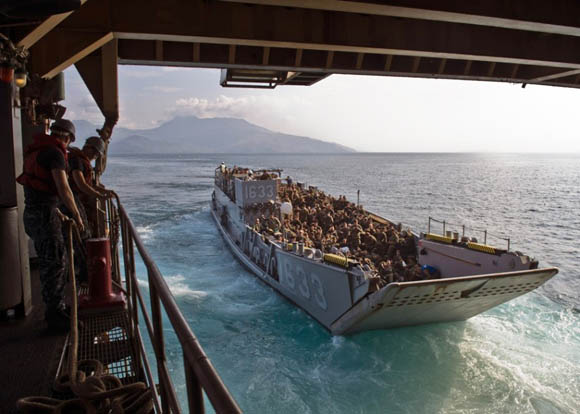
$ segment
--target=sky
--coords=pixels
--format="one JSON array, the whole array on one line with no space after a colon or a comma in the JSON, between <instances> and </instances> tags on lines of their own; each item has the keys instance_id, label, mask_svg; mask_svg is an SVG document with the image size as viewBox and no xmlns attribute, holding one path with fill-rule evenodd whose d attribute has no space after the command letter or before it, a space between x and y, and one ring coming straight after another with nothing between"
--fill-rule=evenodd
<instances>
[{"instance_id":1,"label":"sky","mask_svg":"<svg viewBox=\"0 0 580 414\"><path fill-rule=\"evenodd\" d=\"M179 115L194 115L200 117L235 117L275 131L338 143L363 152L543 152L580 153L579 113L580 90L533 85L522 88L520 84L370 76L332 75L312 86L279 86L274 89L256 89L224 88L219 85L220 71L213 69L131 66L119 66L120 126L137 129L152 128ZM74 66L65 71L67 98L62 104L67 107L66 117L73 120L81 118L101 125L103 118Z\"/></svg>"}]
</instances>

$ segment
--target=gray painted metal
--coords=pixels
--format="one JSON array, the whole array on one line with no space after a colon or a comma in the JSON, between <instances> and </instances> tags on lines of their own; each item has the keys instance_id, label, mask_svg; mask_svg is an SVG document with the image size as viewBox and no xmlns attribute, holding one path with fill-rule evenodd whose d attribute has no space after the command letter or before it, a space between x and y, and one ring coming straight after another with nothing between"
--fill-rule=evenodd
<instances>
[{"instance_id":1,"label":"gray painted metal","mask_svg":"<svg viewBox=\"0 0 580 414\"><path fill-rule=\"evenodd\" d=\"M211 213L221 234L236 257L243 265L283 296L310 315L335 335L351 334L363 331L439 322L457 321L467 319L530 291L543 284L558 272L557 268L475 275L452 277L442 279L410 282L392 283L373 293L368 293L368 275L358 269L347 270L310 257L303 257L294 252L284 251L278 243L267 240L244 223L242 209L233 202L216 185ZM458 247L462 251L493 257L497 256ZM489 269L493 264L488 263L483 269Z\"/></svg>"},{"instance_id":2,"label":"gray painted metal","mask_svg":"<svg viewBox=\"0 0 580 414\"><path fill-rule=\"evenodd\" d=\"M277 249L276 254L278 273L280 280L280 289L284 295L305 310L322 324L327 327L338 318L352 306L351 292L348 272L344 269L303 258L294 254Z\"/></svg>"},{"instance_id":3,"label":"gray painted metal","mask_svg":"<svg viewBox=\"0 0 580 414\"><path fill-rule=\"evenodd\" d=\"M486 275L442 279L413 282L393 283L364 299L353 307L354 308L331 326L331 332L338 334L348 334L368 330L390 328L438 322L458 321L465 320L537 288L556 274L559 270L555 268L544 269Z\"/></svg>"},{"instance_id":4,"label":"gray painted metal","mask_svg":"<svg viewBox=\"0 0 580 414\"><path fill-rule=\"evenodd\" d=\"M277 195L277 181L271 180L245 181L234 179L235 185L236 203L242 207L256 203L262 203L267 202L270 200L275 200Z\"/></svg>"},{"instance_id":5,"label":"gray painted metal","mask_svg":"<svg viewBox=\"0 0 580 414\"><path fill-rule=\"evenodd\" d=\"M421 265L427 264L436 267L444 277L452 277L495 273L507 270L512 271L529 270L530 266L530 257L523 255L519 255L514 252L505 252L497 255L469 249L455 245L450 245L428 240L422 239L418 241L418 251L424 250L424 254L419 254L418 258Z\"/></svg>"}]
</instances>

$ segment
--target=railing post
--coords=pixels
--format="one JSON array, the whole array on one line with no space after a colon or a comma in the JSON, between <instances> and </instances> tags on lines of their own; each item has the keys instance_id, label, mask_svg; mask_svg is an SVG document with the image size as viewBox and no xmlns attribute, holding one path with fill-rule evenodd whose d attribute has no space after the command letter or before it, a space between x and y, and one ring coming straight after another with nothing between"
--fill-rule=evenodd
<instances>
[{"instance_id":1,"label":"railing post","mask_svg":"<svg viewBox=\"0 0 580 414\"><path fill-rule=\"evenodd\" d=\"M189 414L205 414L205 409L202 388L193 369L190 365L184 353L183 358L185 375L187 390Z\"/></svg>"},{"instance_id":2,"label":"railing post","mask_svg":"<svg viewBox=\"0 0 580 414\"><path fill-rule=\"evenodd\" d=\"M507 251L511 250L510 249L510 238L507 238Z\"/></svg>"},{"instance_id":3,"label":"railing post","mask_svg":"<svg viewBox=\"0 0 580 414\"><path fill-rule=\"evenodd\" d=\"M139 331L139 314L138 291L139 287L136 275L135 265L134 248L133 237L128 227L129 227L128 223L124 219L126 228L127 240L127 264L129 272L128 283L130 286L130 299L128 300L131 305L131 313L132 325L135 333ZM141 359L136 362L137 370L142 371Z\"/></svg>"},{"instance_id":4,"label":"railing post","mask_svg":"<svg viewBox=\"0 0 580 414\"><path fill-rule=\"evenodd\" d=\"M143 245L135 228L123 206L119 203L120 218L127 235L126 242L123 247L127 246L127 264L130 275L129 280L132 309L138 342L143 358L142 362L148 382L153 388L155 413L181 413L181 409L167 366L163 332L163 313L165 313L179 340L184 357L184 370L187 381L187 387L189 400L188 407L192 413L204 413L204 403L206 395L216 412L233 414L242 412L213 367L179 309L164 279ZM157 363L159 387L157 387L151 372L139 330L136 323L139 308L142 312L143 324L147 329L154 350ZM135 269L134 248L135 246L147 269L150 295L150 314L139 290Z\"/></svg>"},{"instance_id":5,"label":"railing post","mask_svg":"<svg viewBox=\"0 0 580 414\"><path fill-rule=\"evenodd\" d=\"M443 236L446 236L446 223L444 219L443 224Z\"/></svg>"},{"instance_id":6,"label":"railing post","mask_svg":"<svg viewBox=\"0 0 580 414\"><path fill-rule=\"evenodd\" d=\"M137 292L138 286L138 282L136 276L135 265L134 250L134 246L132 234L128 232L127 242L128 244L128 253L127 251L129 270L130 268L131 298L131 303L133 304L132 311L132 318L135 324L135 329L138 329L139 322L138 301Z\"/></svg>"},{"instance_id":7,"label":"railing post","mask_svg":"<svg viewBox=\"0 0 580 414\"><path fill-rule=\"evenodd\" d=\"M148 271L148 278L150 295L151 309L151 317L153 325L154 336L153 341L153 345L156 356L158 371L158 375L160 386L161 403L163 412L165 413L169 413L169 404L168 402L165 378L163 369L165 362L165 349L162 322L161 303L155 284L154 279L150 271Z\"/></svg>"},{"instance_id":8,"label":"railing post","mask_svg":"<svg viewBox=\"0 0 580 414\"><path fill-rule=\"evenodd\" d=\"M111 257L111 263L112 279L117 282L116 267L116 258L114 252L113 241L113 237L111 225L112 221L112 208L110 199L106 199L104 204L105 212L105 218L106 216L105 224L107 229L106 233L108 233L108 237L110 241Z\"/></svg>"},{"instance_id":9,"label":"railing post","mask_svg":"<svg viewBox=\"0 0 580 414\"><path fill-rule=\"evenodd\" d=\"M128 232L125 220L121 216L120 221L121 230L122 252L123 258L125 282L125 288L127 292L127 304L129 315L133 314L132 291L132 286L130 274L131 273L128 254L129 247L128 244ZM132 320L130 324L132 336L134 336L135 330Z\"/></svg>"},{"instance_id":10,"label":"railing post","mask_svg":"<svg viewBox=\"0 0 580 414\"><path fill-rule=\"evenodd\" d=\"M484 244L487 245L487 230L484 230Z\"/></svg>"},{"instance_id":11,"label":"railing post","mask_svg":"<svg viewBox=\"0 0 580 414\"><path fill-rule=\"evenodd\" d=\"M103 206L99 198L96 198L96 221L97 233L98 237L105 237L107 236L106 231L106 213L102 208Z\"/></svg>"},{"instance_id":12,"label":"railing post","mask_svg":"<svg viewBox=\"0 0 580 414\"><path fill-rule=\"evenodd\" d=\"M465 225L462 225L462 238L465 237Z\"/></svg>"},{"instance_id":13,"label":"railing post","mask_svg":"<svg viewBox=\"0 0 580 414\"><path fill-rule=\"evenodd\" d=\"M431 218L429 215L428 222L428 232L426 233L430 234L431 232Z\"/></svg>"}]
</instances>

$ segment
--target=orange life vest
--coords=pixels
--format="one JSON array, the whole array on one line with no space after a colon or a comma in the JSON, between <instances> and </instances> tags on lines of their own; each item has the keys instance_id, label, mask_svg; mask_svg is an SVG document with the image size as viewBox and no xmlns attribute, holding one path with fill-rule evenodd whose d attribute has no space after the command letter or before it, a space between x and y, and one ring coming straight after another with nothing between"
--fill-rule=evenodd
<instances>
[{"instance_id":1,"label":"orange life vest","mask_svg":"<svg viewBox=\"0 0 580 414\"><path fill-rule=\"evenodd\" d=\"M85 155L81 149L74 147L69 147L69 154L70 160L76 159L80 160L83 166L83 177L88 186L92 186L92 178L93 169L90 162L89 158ZM74 193L80 194L80 190L76 184L71 170L69 173L69 183L71 188Z\"/></svg>"},{"instance_id":2,"label":"orange life vest","mask_svg":"<svg viewBox=\"0 0 580 414\"><path fill-rule=\"evenodd\" d=\"M47 193L54 195L58 195L58 191L50 170L38 164L37 159L40 152L51 148L57 148L63 155L66 163L67 158L66 145L55 137L50 135L40 134L34 137L33 143L26 148L24 158L23 173L15 180L20 184L31 188L35 190Z\"/></svg>"}]
</instances>

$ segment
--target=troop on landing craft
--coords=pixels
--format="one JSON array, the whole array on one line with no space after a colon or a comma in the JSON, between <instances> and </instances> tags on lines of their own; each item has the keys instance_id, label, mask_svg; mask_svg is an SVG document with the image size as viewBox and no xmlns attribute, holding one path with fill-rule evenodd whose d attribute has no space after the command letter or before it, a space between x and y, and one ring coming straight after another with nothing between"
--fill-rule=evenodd
<instances>
[{"instance_id":1,"label":"troop on landing craft","mask_svg":"<svg viewBox=\"0 0 580 414\"><path fill-rule=\"evenodd\" d=\"M345 196L333 197L315 187L293 182L290 177L282 179L282 170L274 169L253 171L248 168L229 168L223 164L216 168L211 211L220 232L239 261L259 278L313 317L333 334L347 334L368 330L446 321L464 320L534 289L558 273L556 268L538 269L538 262L521 253L490 246L477 240L449 232L441 235L428 232L420 236L347 200Z\"/></svg>"}]
</instances>

